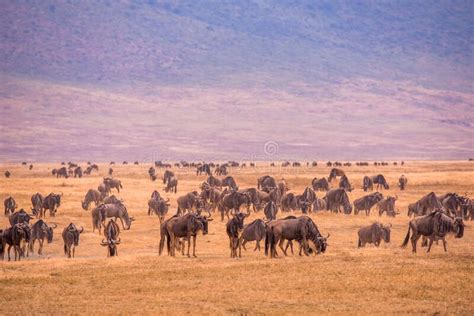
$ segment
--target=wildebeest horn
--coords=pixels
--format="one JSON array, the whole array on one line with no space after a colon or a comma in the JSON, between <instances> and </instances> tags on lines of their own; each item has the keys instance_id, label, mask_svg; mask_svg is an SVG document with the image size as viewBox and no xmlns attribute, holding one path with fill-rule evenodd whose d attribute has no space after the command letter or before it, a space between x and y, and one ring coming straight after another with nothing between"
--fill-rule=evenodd
<instances>
[{"instance_id":1,"label":"wildebeest horn","mask_svg":"<svg viewBox=\"0 0 474 316\"><path fill-rule=\"evenodd\" d=\"M396 195L395 198L395 200L398 200L398 195Z\"/></svg>"},{"instance_id":2,"label":"wildebeest horn","mask_svg":"<svg viewBox=\"0 0 474 316\"><path fill-rule=\"evenodd\" d=\"M168 203L170 200L170 198L168 197L165 202L166 203Z\"/></svg>"},{"instance_id":3,"label":"wildebeest horn","mask_svg":"<svg viewBox=\"0 0 474 316\"><path fill-rule=\"evenodd\" d=\"M58 225L54 223L53 223L51 224L55 226L53 227L52 225L51 228L54 229L58 227Z\"/></svg>"},{"instance_id":4,"label":"wildebeest horn","mask_svg":"<svg viewBox=\"0 0 474 316\"><path fill-rule=\"evenodd\" d=\"M118 241L115 241L115 244L120 244L121 243L121 239L119 237Z\"/></svg>"},{"instance_id":5,"label":"wildebeest horn","mask_svg":"<svg viewBox=\"0 0 474 316\"><path fill-rule=\"evenodd\" d=\"M134 217L130 217L130 221L135 221L135 218Z\"/></svg>"},{"instance_id":6,"label":"wildebeest horn","mask_svg":"<svg viewBox=\"0 0 474 316\"><path fill-rule=\"evenodd\" d=\"M327 240L330 236L330 235L329 232L326 238Z\"/></svg>"},{"instance_id":7,"label":"wildebeest horn","mask_svg":"<svg viewBox=\"0 0 474 316\"><path fill-rule=\"evenodd\" d=\"M103 239L101 243L102 246L107 246L108 244L108 242L107 242Z\"/></svg>"},{"instance_id":8,"label":"wildebeest horn","mask_svg":"<svg viewBox=\"0 0 474 316\"><path fill-rule=\"evenodd\" d=\"M81 225L81 230L78 232L81 233L85 230L84 229Z\"/></svg>"},{"instance_id":9,"label":"wildebeest horn","mask_svg":"<svg viewBox=\"0 0 474 316\"><path fill-rule=\"evenodd\" d=\"M63 196L63 192L60 192L60 196L62 197Z\"/></svg>"},{"instance_id":10,"label":"wildebeest horn","mask_svg":"<svg viewBox=\"0 0 474 316\"><path fill-rule=\"evenodd\" d=\"M390 224L389 222L388 227L391 228L392 226L391 222Z\"/></svg>"}]
</instances>

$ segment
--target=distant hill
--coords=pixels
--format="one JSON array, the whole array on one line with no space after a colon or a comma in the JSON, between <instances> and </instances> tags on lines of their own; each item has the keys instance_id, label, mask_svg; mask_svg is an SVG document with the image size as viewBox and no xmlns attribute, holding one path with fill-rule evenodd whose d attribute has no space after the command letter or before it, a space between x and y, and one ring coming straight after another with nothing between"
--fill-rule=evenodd
<instances>
[{"instance_id":1,"label":"distant hill","mask_svg":"<svg viewBox=\"0 0 474 316\"><path fill-rule=\"evenodd\" d=\"M472 21L474 6L472 2L381 2L287 1L283 3L260 1L201 1L175 2L150 1L141 3L110 1L85 2L67 1L19 1L3 3L0 24L0 159L60 160L67 159L272 159L466 158L474 155ZM264 143L276 142L279 148L274 155L263 151Z\"/></svg>"}]
</instances>

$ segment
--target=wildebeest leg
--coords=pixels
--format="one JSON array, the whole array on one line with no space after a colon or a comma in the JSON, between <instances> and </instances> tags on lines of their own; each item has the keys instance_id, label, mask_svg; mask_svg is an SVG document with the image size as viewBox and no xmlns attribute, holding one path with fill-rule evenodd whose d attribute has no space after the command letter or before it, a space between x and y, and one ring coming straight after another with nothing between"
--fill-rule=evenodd
<instances>
[{"instance_id":1,"label":"wildebeest leg","mask_svg":"<svg viewBox=\"0 0 474 316\"><path fill-rule=\"evenodd\" d=\"M429 242L428 246L427 253L429 253L434 240L434 239L433 237L429 237Z\"/></svg>"},{"instance_id":2,"label":"wildebeest leg","mask_svg":"<svg viewBox=\"0 0 474 316\"><path fill-rule=\"evenodd\" d=\"M38 254L41 255L42 253L43 246L44 240L45 239L40 239L38 240L39 242L39 247Z\"/></svg>"},{"instance_id":3,"label":"wildebeest leg","mask_svg":"<svg viewBox=\"0 0 474 316\"><path fill-rule=\"evenodd\" d=\"M123 229L126 230L125 225L124 227L124 223L122 217L118 217L121 221ZM117 217L114 219L117 220Z\"/></svg>"},{"instance_id":4,"label":"wildebeest leg","mask_svg":"<svg viewBox=\"0 0 474 316\"><path fill-rule=\"evenodd\" d=\"M73 246L72 249L72 256L74 259L75 255L75 246Z\"/></svg>"},{"instance_id":5,"label":"wildebeest leg","mask_svg":"<svg viewBox=\"0 0 474 316\"><path fill-rule=\"evenodd\" d=\"M10 244L8 247L8 261L12 260L11 259L10 254L10 250L12 246Z\"/></svg>"},{"instance_id":6,"label":"wildebeest leg","mask_svg":"<svg viewBox=\"0 0 474 316\"><path fill-rule=\"evenodd\" d=\"M196 237L198 236L194 235L193 238L193 257L196 257L195 251L196 245Z\"/></svg>"},{"instance_id":7,"label":"wildebeest leg","mask_svg":"<svg viewBox=\"0 0 474 316\"><path fill-rule=\"evenodd\" d=\"M233 256L233 237L229 237L229 247L231 251L230 257L232 258Z\"/></svg>"},{"instance_id":8,"label":"wildebeest leg","mask_svg":"<svg viewBox=\"0 0 474 316\"><path fill-rule=\"evenodd\" d=\"M238 256L239 256L240 259L241 257L241 242L240 238L237 238L237 244L239 252Z\"/></svg>"},{"instance_id":9,"label":"wildebeest leg","mask_svg":"<svg viewBox=\"0 0 474 316\"><path fill-rule=\"evenodd\" d=\"M243 240L243 242L241 241L242 242L242 246L245 251L247 251L246 247L245 246L246 242L247 244L247 240ZM254 252L256 249L255 247Z\"/></svg>"},{"instance_id":10,"label":"wildebeest leg","mask_svg":"<svg viewBox=\"0 0 474 316\"><path fill-rule=\"evenodd\" d=\"M285 240L284 238L281 238L279 242L279 246L280 248L283 252L285 256L287 256L286 249L283 248L283 244Z\"/></svg>"},{"instance_id":11,"label":"wildebeest leg","mask_svg":"<svg viewBox=\"0 0 474 316\"><path fill-rule=\"evenodd\" d=\"M418 235L416 231L414 230L411 238L412 244L412 252L415 253L416 253L416 246L417 242L421 236L422 235Z\"/></svg>"},{"instance_id":12,"label":"wildebeest leg","mask_svg":"<svg viewBox=\"0 0 474 316\"><path fill-rule=\"evenodd\" d=\"M191 240L191 236L188 235L185 239L186 240L188 245L187 250L187 256L190 257L190 250Z\"/></svg>"},{"instance_id":13,"label":"wildebeest leg","mask_svg":"<svg viewBox=\"0 0 474 316\"><path fill-rule=\"evenodd\" d=\"M442 238L443 243L444 251L447 252L447 246L446 248L447 242L445 238L445 237Z\"/></svg>"},{"instance_id":14,"label":"wildebeest leg","mask_svg":"<svg viewBox=\"0 0 474 316\"><path fill-rule=\"evenodd\" d=\"M258 248L258 251L260 251L260 239L256 239L256 245L254 250L255 252Z\"/></svg>"}]
</instances>

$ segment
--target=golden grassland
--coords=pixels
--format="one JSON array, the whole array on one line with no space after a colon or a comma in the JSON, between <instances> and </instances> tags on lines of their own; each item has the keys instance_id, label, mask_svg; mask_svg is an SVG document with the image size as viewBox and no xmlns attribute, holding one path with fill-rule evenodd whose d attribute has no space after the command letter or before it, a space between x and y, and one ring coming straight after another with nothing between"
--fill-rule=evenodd
<instances>
[{"instance_id":1,"label":"golden grassland","mask_svg":"<svg viewBox=\"0 0 474 316\"><path fill-rule=\"evenodd\" d=\"M206 236L198 235L197 258L158 256L159 226L158 217L147 217L147 200L154 189L171 199L171 214L175 213L177 196L196 189L206 176L195 176L194 169L175 169L179 179L178 194L163 194L163 183L150 181L147 174L148 165L114 165L114 176L122 180L124 187L119 196L123 198L131 215L136 218L130 231L122 231L118 257L106 258L106 248L99 246L103 236L92 232L90 212L82 210L80 203L88 188L96 188L108 168L107 164L100 164L100 173L78 179L57 179L49 173L58 164L37 164L30 172L26 166L0 164L0 199L13 195L20 207L30 209L30 196L36 192L46 194L53 192L64 194L62 204L55 218L46 220L58 224L53 243L45 246L42 256L35 254L19 262L0 261L1 314L58 313L126 314L177 313L233 314L400 313L440 313L473 314L474 236L472 222L468 222L463 239L448 238L448 252L444 253L442 245L434 245L430 255L422 247L417 254L411 254L411 248L401 250L400 245L407 231L407 204L432 191L440 194L452 191L474 195L474 164L467 162L408 162L403 166L373 167L345 167L346 174L357 189L350 194L351 201L365 194L360 188L363 176L382 172L392 186L383 194L398 195L397 207L401 213L397 218L380 217L374 212L370 217L323 213L311 214L323 234L330 233L328 251L323 255L303 257L297 255L276 259L266 258L263 253L253 252L253 242L238 260L229 258L228 240L224 224L216 214ZM231 173L241 188L255 186L257 177L267 174L286 179L292 191L300 193L313 177L328 176L329 168L320 166L313 168L274 168L259 166L255 169L232 169ZM392 242L377 248L370 245L363 249L357 249L357 229L377 220L392 224ZM70 221L85 227L74 260L64 256L61 231ZM402 173L408 177L408 189L401 193L395 184ZM8 227L8 219L1 216L0 227ZM9 180L2 175L7 168L13 174ZM252 214L248 222L264 214Z\"/></svg>"}]
</instances>

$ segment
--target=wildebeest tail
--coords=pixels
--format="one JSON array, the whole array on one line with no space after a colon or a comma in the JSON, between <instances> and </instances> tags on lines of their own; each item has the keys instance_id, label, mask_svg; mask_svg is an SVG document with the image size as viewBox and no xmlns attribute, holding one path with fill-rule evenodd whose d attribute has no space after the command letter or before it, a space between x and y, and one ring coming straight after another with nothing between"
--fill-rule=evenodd
<instances>
[{"instance_id":1,"label":"wildebeest tail","mask_svg":"<svg viewBox=\"0 0 474 316\"><path fill-rule=\"evenodd\" d=\"M358 243L358 247L359 249L362 245L362 243L360 238L359 236Z\"/></svg>"},{"instance_id":2,"label":"wildebeest tail","mask_svg":"<svg viewBox=\"0 0 474 316\"><path fill-rule=\"evenodd\" d=\"M270 237L269 235L270 239L269 243L270 249L270 257L273 257L275 255L274 252L275 250L276 252L275 236L274 237L273 227L271 228Z\"/></svg>"},{"instance_id":3,"label":"wildebeest tail","mask_svg":"<svg viewBox=\"0 0 474 316\"><path fill-rule=\"evenodd\" d=\"M265 233L265 252L264 250L265 255L268 255L268 251L270 240L270 229L267 227L266 226Z\"/></svg>"},{"instance_id":4,"label":"wildebeest tail","mask_svg":"<svg viewBox=\"0 0 474 316\"><path fill-rule=\"evenodd\" d=\"M67 252L67 247L65 243L64 245L64 253L66 256Z\"/></svg>"},{"instance_id":5,"label":"wildebeest tail","mask_svg":"<svg viewBox=\"0 0 474 316\"><path fill-rule=\"evenodd\" d=\"M404 240L403 244L400 246L403 248L405 248L407 245L409 241L410 235L411 226L409 223L408 231Z\"/></svg>"}]
</instances>

